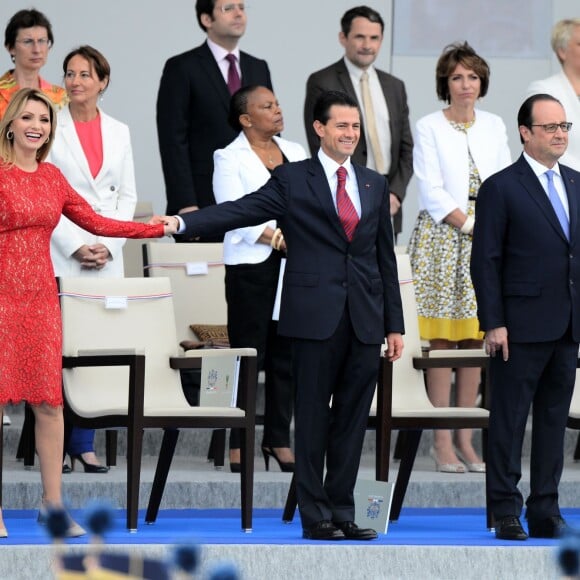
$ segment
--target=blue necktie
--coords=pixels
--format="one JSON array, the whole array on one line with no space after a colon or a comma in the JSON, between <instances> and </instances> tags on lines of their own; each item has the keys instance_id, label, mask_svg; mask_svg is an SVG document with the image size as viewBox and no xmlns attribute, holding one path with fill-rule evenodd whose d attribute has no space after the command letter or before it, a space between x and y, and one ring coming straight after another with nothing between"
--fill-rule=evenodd
<instances>
[{"instance_id":1,"label":"blue necktie","mask_svg":"<svg viewBox=\"0 0 580 580\"><path fill-rule=\"evenodd\" d=\"M566 214L565 209L554 185L553 178L554 174L554 170L549 170L545 172L547 179L547 183L548 195L561 226L567 239L570 240L569 231L569 222Z\"/></svg>"}]
</instances>

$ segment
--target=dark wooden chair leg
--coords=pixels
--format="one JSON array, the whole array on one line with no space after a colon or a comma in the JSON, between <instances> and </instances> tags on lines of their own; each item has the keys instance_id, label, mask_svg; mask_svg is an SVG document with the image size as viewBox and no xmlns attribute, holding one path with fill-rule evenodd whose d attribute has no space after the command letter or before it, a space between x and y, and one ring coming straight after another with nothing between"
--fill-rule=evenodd
<instances>
[{"instance_id":1,"label":"dark wooden chair leg","mask_svg":"<svg viewBox=\"0 0 580 580\"><path fill-rule=\"evenodd\" d=\"M213 429L207 457L208 461L213 461L215 468L223 468L225 463L225 453L226 433L226 429Z\"/></svg>"},{"instance_id":2,"label":"dark wooden chair leg","mask_svg":"<svg viewBox=\"0 0 580 580\"><path fill-rule=\"evenodd\" d=\"M143 429L141 425L137 426L129 425L127 432L127 528L131 531L137 531L140 479L142 453Z\"/></svg>"},{"instance_id":3,"label":"dark wooden chair leg","mask_svg":"<svg viewBox=\"0 0 580 580\"><path fill-rule=\"evenodd\" d=\"M390 521L397 521L399 518L407 488L422 434L422 430L409 430L406 435L406 443L404 452L399 469L395 486L390 517Z\"/></svg>"},{"instance_id":4,"label":"dark wooden chair leg","mask_svg":"<svg viewBox=\"0 0 580 580\"><path fill-rule=\"evenodd\" d=\"M244 428L241 440L241 446L240 450L241 458L241 500L242 522L242 530L247 532L252 531L253 509L253 492L254 470L254 428Z\"/></svg>"},{"instance_id":5,"label":"dark wooden chair leg","mask_svg":"<svg viewBox=\"0 0 580 580\"><path fill-rule=\"evenodd\" d=\"M297 506L296 485L295 474L292 477L282 518L283 522L287 523L291 523L293 520Z\"/></svg>"},{"instance_id":6,"label":"dark wooden chair leg","mask_svg":"<svg viewBox=\"0 0 580 580\"><path fill-rule=\"evenodd\" d=\"M22 459L25 468L30 468L34 466L35 458L35 419L34 414L30 406L26 402L25 407L25 412L23 425L16 455L16 459Z\"/></svg>"},{"instance_id":7,"label":"dark wooden chair leg","mask_svg":"<svg viewBox=\"0 0 580 580\"><path fill-rule=\"evenodd\" d=\"M164 432L153 482L147 510L145 518L146 523L150 524L155 522L157 517L164 490L174 454L179 435L179 429L165 429Z\"/></svg>"},{"instance_id":8,"label":"dark wooden chair leg","mask_svg":"<svg viewBox=\"0 0 580 580\"><path fill-rule=\"evenodd\" d=\"M405 445L405 439L406 431L399 431L396 438L395 447L393 454L393 460L401 460L403 456Z\"/></svg>"},{"instance_id":9,"label":"dark wooden chair leg","mask_svg":"<svg viewBox=\"0 0 580 580\"><path fill-rule=\"evenodd\" d=\"M580 460L580 433L579 433L573 457L574 460Z\"/></svg>"},{"instance_id":10,"label":"dark wooden chair leg","mask_svg":"<svg viewBox=\"0 0 580 580\"><path fill-rule=\"evenodd\" d=\"M106 444L106 466L112 467L117 465L117 455L118 433L117 429L107 429L105 434Z\"/></svg>"}]
</instances>

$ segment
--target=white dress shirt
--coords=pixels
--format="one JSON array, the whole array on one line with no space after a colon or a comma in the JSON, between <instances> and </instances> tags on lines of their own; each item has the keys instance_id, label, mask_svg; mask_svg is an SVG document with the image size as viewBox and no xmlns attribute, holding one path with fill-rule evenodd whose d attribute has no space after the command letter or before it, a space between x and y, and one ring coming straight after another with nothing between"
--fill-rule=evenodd
<instances>
[{"instance_id":1,"label":"white dress shirt","mask_svg":"<svg viewBox=\"0 0 580 580\"><path fill-rule=\"evenodd\" d=\"M219 67L225 82L227 85L228 77L228 73L230 64L226 57L230 53L236 57L236 66L240 79L242 78L240 63L240 51L238 47L231 51L229 51L212 41L208 37L207 41L208 47L212 53Z\"/></svg>"},{"instance_id":2,"label":"white dress shirt","mask_svg":"<svg viewBox=\"0 0 580 580\"><path fill-rule=\"evenodd\" d=\"M341 165L326 155L321 147L318 153L318 158L321 163L330 187L331 192L334 205L338 212L337 201L336 196L338 179L337 176L337 170ZM351 163L350 156L342 165L347 171L346 185L346 190L354 206L359 217L361 216L361 205L357 180Z\"/></svg>"},{"instance_id":3,"label":"white dress shirt","mask_svg":"<svg viewBox=\"0 0 580 580\"><path fill-rule=\"evenodd\" d=\"M559 165L557 162L551 169L554 173L553 179L553 183L557 193L565 210L566 215L569 221L569 204L564 184L561 175ZM524 157L540 181L548 197L549 197L548 186L548 180L546 174L549 168L540 163L531 157L526 152L522 152Z\"/></svg>"}]
</instances>

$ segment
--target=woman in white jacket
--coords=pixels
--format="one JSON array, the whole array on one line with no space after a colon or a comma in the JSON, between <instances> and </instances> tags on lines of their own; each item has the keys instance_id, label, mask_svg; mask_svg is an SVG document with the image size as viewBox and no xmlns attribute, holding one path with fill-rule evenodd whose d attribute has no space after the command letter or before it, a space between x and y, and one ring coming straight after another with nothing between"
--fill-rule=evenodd
<instances>
[{"instance_id":1,"label":"woman in white jacket","mask_svg":"<svg viewBox=\"0 0 580 580\"><path fill-rule=\"evenodd\" d=\"M226 233L224 240L224 262L226 266L226 296L228 307L228 332L231 347L249 346L258 349L258 366L266 371L266 396L262 445L267 470L271 456L283 471L294 471L294 456L290 447L290 427L294 393L291 375L289 339L277 335L277 324L273 313L283 257L286 248L283 236L275 220L257 226L239 229ZM250 86L238 90L231 98L229 121L232 126L240 131L238 137L224 149L217 150L214 154L213 188L217 203L237 199L256 190L266 182L275 168L283 163L305 159L307 155L301 145L288 141L277 136L284 128L282 112L274 94L266 87ZM239 472L239 437L234 429L230 438L230 469Z\"/></svg>"},{"instance_id":2,"label":"woman in white jacket","mask_svg":"<svg viewBox=\"0 0 580 580\"><path fill-rule=\"evenodd\" d=\"M60 169L75 190L89 202L95 211L107 217L123 220L132 220L137 200L132 150L128 126L103 113L97 106L98 100L107 87L110 79L110 65L102 54L91 46L81 46L65 56L63 66L65 87L70 100L69 106L59 112L55 140L48 159ZM124 273L122 250L125 240L95 236L62 217L51 238L51 255L56 277L122 277ZM86 473L106 473L108 468L100 464L94 452L94 430L73 428L66 451L71 459L73 470L75 459L82 464ZM65 464L63 471L69 470Z\"/></svg>"},{"instance_id":3,"label":"woman in white jacket","mask_svg":"<svg viewBox=\"0 0 580 580\"><path fill-rule=\"evenodd\" d=\"M414 277L421 338L429 341L431 349L481 347L482 334L479 330L475 297L470 277L469 266L476 197L481 181L511 163L505 125L499 117L475 108L475 102L486 94L489 83L489 69L487 63L466 43L447 46L436 65L437 96L449 106L417 121L414 151L414 171L419 183L420 192L419 215L410 239L409 250ZM467 470L485 472L485 465L473 448L471 430L458 430L454 442L450 431L440 430L434 432L434 444L431 454L439 471L463 473ZM456 375L456 402L458 406L471 407L475 405L480 381L480 369L458 369ZM427 386L430 399L435 406L450 406L451 369L428 369Z\"/></svg>"}]
</instances>

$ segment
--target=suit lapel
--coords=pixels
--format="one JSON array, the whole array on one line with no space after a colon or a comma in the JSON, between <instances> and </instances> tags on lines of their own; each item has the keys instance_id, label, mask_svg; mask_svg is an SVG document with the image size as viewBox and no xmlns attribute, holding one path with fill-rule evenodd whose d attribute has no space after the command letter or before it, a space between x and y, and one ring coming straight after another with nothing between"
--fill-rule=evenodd
<instances>
[{"instance_id":1,"label":"suit lapel","mask_svg":"<svg viewBox=\"0 0 580 580\"><path fill-rule=\"evenodd\" d=\"M549 222L555 230L564 240L568 241L559 222L553 207L539 179L535 174L527 162L522 156L519 160L520 181L535 203L537 203ZM571 198L568 192L568 198ZM570 216L572 210L570 207Z\"/></svg>"},{"instance_id":2,"label":"suit lapel","mask_svg":"<svg viewBox=\"0 0 580 580\"><path fill-rule=\"evenodd\" d=\"M579 202L578 198L579 192L578 188L580 184L575 183L574 179L570 174L565 166L560 165L561 174L565 187L567 195L569 207L570 227L570 240L574 240L577 228L578 228L578 216Z\"/></svg>"},{"instance_id":3,"label":"suit lapel","mask_svg":"<svg viewBox=\"0 0 580 580\"><path fill-rule=\"evenodd\" d=\"M199 63L201 68L205 74L209 83L213 86L215 92L225 109L229 111L230 95L227 86L220 69L211 51L206 42L198 48L200 48L198 55L199 59Z\"/></svg>"},{"instance_id":4,"label":"suit lapel","mask_svg":"<svg viewBox=\"0 0 580 580\"><path fill-rule=\"evenodd\" d=\"M356 101L359 102L347 68L342 59L336 63L337 76L340 84L343 90Z\"/></svg>"},{"instance_id":5,"label":"suit lapel","mask_svg":"<svg viewBox=\"0 0 580 580\"><path fill-rule=\"evenodd\" d=\"M316 196L328 217L329 221L341 236L346 240L346 235L338 217L337 211L334 205L331 191L324 171L317 157L315 157L310 160L307 182L315 196Z\"/></svg>"},{"instance_id":6,"label":"suit lapel","mask_svg":"<svg viewBox=\"0 0 580 580\"><path fill-rule=\"evenodd\" d=\"M87 160L75 128L74 122L67 107L62 112L58 118L62 128L62 132L61 134L69 149L74 159L76 164L80 169L88 183L93 183L93 178Z\"/></svg>"}]
</instances>

